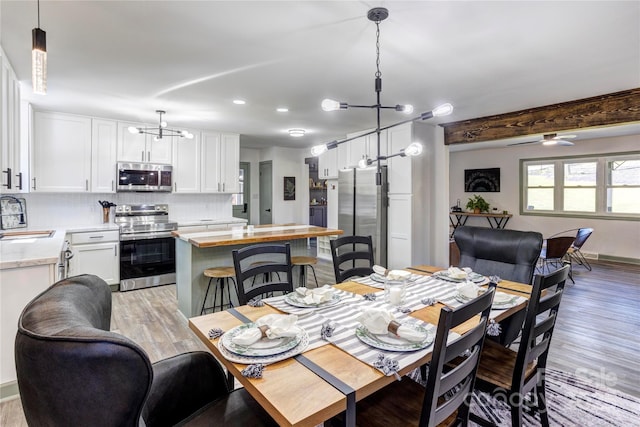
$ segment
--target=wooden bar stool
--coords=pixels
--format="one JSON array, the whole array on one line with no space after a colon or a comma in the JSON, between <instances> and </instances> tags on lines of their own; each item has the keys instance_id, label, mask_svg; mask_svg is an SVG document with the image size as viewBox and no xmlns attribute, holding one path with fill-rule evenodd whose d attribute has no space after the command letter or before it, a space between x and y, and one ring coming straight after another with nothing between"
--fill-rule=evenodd
<instances>
[{"instance_id":1,"label":"wooden bar stool","mask_svg":"<svg viewBox=\"0 0 640 427\"><path fill-rule=\"evenodd\" d=\"M306 267L310 267L313 273L316 285L318 288L318 283L317 278L314 267L317 263L317 258L308 256L291 256L291 262L293 266L300 266L299 282L299 286L306 287Z\"/></svg>"},{"instance_id":2,"label":"wooden bar stool","mask_svg":"<svg viewBox=\"0 0 640 427\"><path fill-rule=\"evenodd\" d=\"M234 267L214 267L206 269L203 273L205 277L209 277L209 282L205 294L201 311L201 315L205 314L205 310L212 309L215 311L217 297L219 292L220 298L220 304L219 307L221 312L225 306L233 307L233 303L231 301L229 280L231 280L237 295L237 286L234 279L235 275L235 271ZM209 307L205 307L208 294L211 286L214 279L217 279L217 285L213 295L213 305ZM224 304L224 297L223 293L225 288L227 289L228 304Z\"/></svg>"}]
</instances>

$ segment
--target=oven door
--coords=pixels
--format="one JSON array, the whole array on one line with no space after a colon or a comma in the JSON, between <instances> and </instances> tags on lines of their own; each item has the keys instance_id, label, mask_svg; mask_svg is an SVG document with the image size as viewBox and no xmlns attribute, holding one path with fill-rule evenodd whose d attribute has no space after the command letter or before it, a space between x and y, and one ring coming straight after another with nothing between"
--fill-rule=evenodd
<instances>
[{"instance_id":1,"label":"oven door","mask_svg":"<svg viewBox=\"0 0 640 427\"><path fill-rule=\"evenodd\" d=\"M151 238L121 241L120 246L120 290L123 291L167 284L175 283L175 239L171 237L161 237L157 238Z\"/></svg>"}]
</instances>

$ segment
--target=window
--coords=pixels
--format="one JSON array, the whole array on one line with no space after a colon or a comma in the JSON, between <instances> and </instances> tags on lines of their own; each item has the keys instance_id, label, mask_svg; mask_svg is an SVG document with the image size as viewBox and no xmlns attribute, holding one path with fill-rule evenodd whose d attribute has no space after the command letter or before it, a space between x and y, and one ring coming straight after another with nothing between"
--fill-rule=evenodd
<instances>
[{"instance_id":1,"label":"window","mask_svg":"<svg viewBox=\"0 0 640 427\"><path fill-rule=\"evenodd\" d=\"M640 153L621 154L598 157L568 157L549 159L521 160L522 182L522 214L540 214L576 216L625 217L637 218L640 213Z\"/></svg>"}]
</instances>

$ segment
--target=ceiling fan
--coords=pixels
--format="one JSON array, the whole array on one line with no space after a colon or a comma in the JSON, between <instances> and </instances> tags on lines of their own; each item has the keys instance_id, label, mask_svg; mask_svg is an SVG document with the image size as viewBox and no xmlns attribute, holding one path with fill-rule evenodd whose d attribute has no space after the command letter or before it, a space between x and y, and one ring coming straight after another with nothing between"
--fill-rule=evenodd
<instances>
[{"instance_id":1,"label":"ceiling fan","mask_svg":"<svg viewBox=\"0 0 640 427\"><path fill-rule=\"evenodd\" d=\"M571 139L576 138L577 135L558 135L554 133L549 134L545 134L542 139L531 141L522 142L510 144L506 146L511 146L528 144L541 143L544 145L570 146L572 146L575 144L567 139Z\"/></svg>"}]
</instances>

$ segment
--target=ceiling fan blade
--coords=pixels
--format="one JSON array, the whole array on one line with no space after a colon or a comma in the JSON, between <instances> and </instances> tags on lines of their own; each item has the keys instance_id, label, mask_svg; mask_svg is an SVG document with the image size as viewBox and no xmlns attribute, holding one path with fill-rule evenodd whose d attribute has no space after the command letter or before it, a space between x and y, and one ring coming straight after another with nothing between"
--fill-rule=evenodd
<instances>
[{"instance_id":1,"label":"ceiling fan blade","mask_svg":"<svg viewBox=\"0 0 640 427\"><path fill-rule=\"evenodd\" d=\"M541 141L529 141L525 142L521 142L509 144L506 145L508 146L515 146L519 145L532 144L540 142Z\"/></svg>"}]
</instances>

